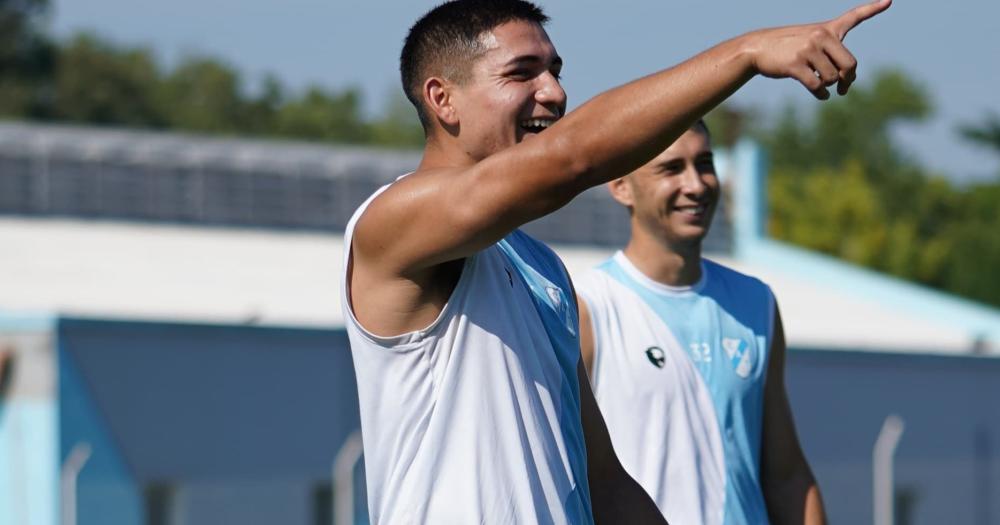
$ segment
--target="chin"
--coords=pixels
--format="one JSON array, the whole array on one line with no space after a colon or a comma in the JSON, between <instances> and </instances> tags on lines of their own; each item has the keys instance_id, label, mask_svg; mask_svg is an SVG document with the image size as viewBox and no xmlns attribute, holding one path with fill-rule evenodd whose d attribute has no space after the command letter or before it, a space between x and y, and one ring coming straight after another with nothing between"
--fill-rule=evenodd
<instances>
[{"instance_id":1,"label":"chin","mask_svg":"<svg viewBox=\"0 0 1000 525\"><path fill-rule=\"evenodd\" d=\"M700 244L707 235L708 231L707 228L703 229L699 228L689 228L675 229L672 233L671 238L673 243L681 245L687 245Z\"/></svg>"}]
</instances>

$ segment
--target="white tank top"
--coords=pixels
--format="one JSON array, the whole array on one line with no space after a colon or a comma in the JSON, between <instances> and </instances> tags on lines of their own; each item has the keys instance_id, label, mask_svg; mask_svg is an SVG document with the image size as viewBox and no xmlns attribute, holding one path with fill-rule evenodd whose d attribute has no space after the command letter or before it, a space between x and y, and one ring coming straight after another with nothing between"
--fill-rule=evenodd
<instances>
[{"instance_id":1,"label":"white tank top","mask_svg":"<svg viewBox=\"0 0 1000 525\"><path fill-rule=\"evenodd\" d=\"M548 248L516 231L500 242L466 259L459 281L438 318L428 328L394 337L379 337L362 329L349 306L347 285L342 300L358 385L370 515L372 524L592 524L592 519L579 403L577 317L568 277L558 259ZM356 220L383 188L357 209L345 231L345 246L350 247Z\"/></svg>"},{"instance_id":2,"label":"white tank top","mask_svg":"<svg viewBox=\"0 0 1000 525\"><path fill-rule=\"evenodd\" d=\"M774 301L769 288L761 282L703 258L701 281L690 287L668 287L643 275L620 251L606 262L576 279L577 290L590 311L596 344L591 382L622 465L646 489L670 523L727 524L767 524L768 517L759 483L759 468L763 394L773 322Z\"/></svg>"}]
</instances>

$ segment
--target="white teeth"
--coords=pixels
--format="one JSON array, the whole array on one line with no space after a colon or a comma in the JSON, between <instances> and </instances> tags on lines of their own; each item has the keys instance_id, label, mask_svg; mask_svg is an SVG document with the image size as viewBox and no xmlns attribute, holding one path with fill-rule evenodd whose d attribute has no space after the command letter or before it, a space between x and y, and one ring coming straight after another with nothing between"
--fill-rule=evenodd
<instances>
[{"instance_id":1,"label":"white teeth","mask_svg":"<svg viewBox=\"0 0 1000 525\"><path fill-rule=\"evenodd\" d=\"M552 120L544 119L529 119L522 121L521 125L525 127L538 127L544 129L548 128L553 122Z\"/></svg>"},{"instance_id":2,"label":"white teeth","mask_svg":"<svg viewBox=\"0 0 1000 525\"><path fill-rule=\"evenodd\" d=\"M678 207L678 210L686 213L697 214L704 213L707 209L707 205L698 205L696 206L686 206Z\"/></svg>"}]
</instances>

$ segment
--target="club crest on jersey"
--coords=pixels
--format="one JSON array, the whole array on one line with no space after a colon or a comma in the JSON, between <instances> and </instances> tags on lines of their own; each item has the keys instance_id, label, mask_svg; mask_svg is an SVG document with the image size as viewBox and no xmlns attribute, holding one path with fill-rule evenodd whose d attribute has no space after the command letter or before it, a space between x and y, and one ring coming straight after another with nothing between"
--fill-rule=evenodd
<instances>
[{"instance_id":1,"label":"club crest on jersey","mask_svg":"<svg viewBox=\"0 0 1000 525\"><path fill-rule=\"evenodd\" d=\"M562 299L561 290L554 286L547 286L545 289L548 296L552 303L557 309L561 307Z\"/></svg>"},{"instance_id":2,"label":"club crest on jersey","mask_svg":"<svg viewBox=\"0 0 1000 525\"><path fill-rule=\"evenodd\" d=\"M753 362L754 354L751 348L747 343L740 339L730 338L722 338L723 347L736 374L742 378L748 378L753 368Z\"/></svg>"},{"instance_id":3,"label":"club crest on jersey","mask_svg":"<svg viewBox=\"0 0 1000 525\"><path fill-rule=\"evenodd\" d=\"M653 346L646 349L645 353L647 357L652 364L658 368L663 368L665 363L665 355L664 351L660 348L656 346Z\"/></svg>"}]
</instances>

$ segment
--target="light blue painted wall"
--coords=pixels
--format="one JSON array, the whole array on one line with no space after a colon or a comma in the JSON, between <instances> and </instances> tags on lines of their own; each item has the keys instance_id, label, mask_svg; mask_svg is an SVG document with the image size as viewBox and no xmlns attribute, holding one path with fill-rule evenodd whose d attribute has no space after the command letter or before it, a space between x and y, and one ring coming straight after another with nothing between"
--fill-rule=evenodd
<instances>
[{"instance_id":1,"label":"light blue painted wall","mask_svg":"<svg viewBox=\"0 0 1000 525\"><path fill-rule=\"evenodd\" d=\"M58 495L58 412L54 392L35 392L22 396L20 392L10 391L7 398L0 399L0 525L56 525L58 521L57 507ZM0 310L0 337L45 337L53 332L53 317L44 313L13 312ZM43 357L41 362L35 361L32 366L46 366ZM41 375L55 371L46 369ZM55 368L55 362L46 365Z\"/></svg>"},{"instance_id":2,"label":"light blue painted wall","mask_svg":"<svg viewBox=\"0 0 1000 525\"><path fill-rule=\"evenodd\" d=\"M0 525L57 525L58 476L57 451L57 418L54 400L23 400L0 404Z\"/></svg>"},{"instance_id":3,"label":"light blue painted wall","mask_svg":"<svg viewBox=\"0 0 1000 525\"><path fill-rule=\"evenodd\" d=\"M0 309L0 334L15 332L34 332L38 333L51 332L54 330L56 319L52 314L45 312L36 312L14 311Z\"/></svg>"}]
</instances>

